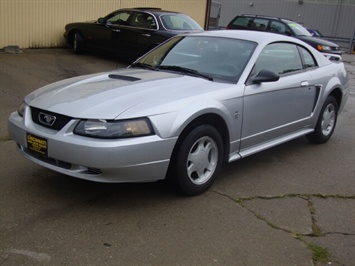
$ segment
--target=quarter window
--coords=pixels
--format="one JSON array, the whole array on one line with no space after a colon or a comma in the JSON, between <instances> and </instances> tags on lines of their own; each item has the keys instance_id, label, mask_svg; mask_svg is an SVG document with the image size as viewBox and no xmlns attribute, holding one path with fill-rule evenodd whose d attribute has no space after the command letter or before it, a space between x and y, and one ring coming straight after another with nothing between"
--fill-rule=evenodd
<instances>
[{"instance_id":1,"label":"quarter window","mask_svg":"<svg viewBox=\"0 0 355 266\"><path fill-rule=\"evenodd\" d=\"M317 66L316 62L313 57L310 53L309 51L302 47L300 47L300 50L303 57L304 63L304 68L309 68Z\"/></svg>"}]
</instances>

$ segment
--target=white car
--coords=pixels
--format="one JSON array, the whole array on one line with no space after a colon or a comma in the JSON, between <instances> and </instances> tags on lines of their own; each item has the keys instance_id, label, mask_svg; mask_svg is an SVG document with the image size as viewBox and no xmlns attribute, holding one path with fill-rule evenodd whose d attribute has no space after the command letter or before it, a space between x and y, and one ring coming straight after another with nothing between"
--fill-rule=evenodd
<instances>
[{"instance_id":1,"label":"white car","mask_svg":"<svg viewBox=\"0 0 355 266\"><path fill-rule=\"evenodd\" d=\"M205 191L214 183L223 162L231 162L282 143L305 135L311 142L326 143L334 132L338 114L344 106L348 96L348 79L343 63L330 61L312 47L297 39L272 33L241 31L211 31L174 37L142 57L127 68L68 79L43 87L26 96L18 111L11 114L8 123L9 133L23 156L40 165L70 176L98 182L145 182L166 179L187 195L196 195Z\"/></svg>"}]
</instances>

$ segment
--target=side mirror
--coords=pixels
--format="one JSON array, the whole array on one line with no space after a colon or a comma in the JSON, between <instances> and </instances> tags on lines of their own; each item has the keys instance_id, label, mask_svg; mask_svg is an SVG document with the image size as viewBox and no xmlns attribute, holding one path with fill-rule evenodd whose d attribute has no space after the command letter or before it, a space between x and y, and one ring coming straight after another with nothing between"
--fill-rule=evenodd
<instances>
[{"instance_id":1,"label":"side mirror","mask_svg":"<svg viewBox=\"0 0 355 266\"><path fill-rule=\"evenodd\" d=\"M106 22L104 18L101 17L96 21L100 24L105 24Z\"/></svg>"},{"instance_id":2,"label":"side mirror","mask_svg":"<svg viewBox=\"0 0 355 266\"><path fill-rule=\"evenodd\" d=\"M252 83L256 83L269 82L274 82L279 80L280 76L276 73L272 71L266 70L262 70L253 78L252 79Z\"/></svg>"}]
</instances>

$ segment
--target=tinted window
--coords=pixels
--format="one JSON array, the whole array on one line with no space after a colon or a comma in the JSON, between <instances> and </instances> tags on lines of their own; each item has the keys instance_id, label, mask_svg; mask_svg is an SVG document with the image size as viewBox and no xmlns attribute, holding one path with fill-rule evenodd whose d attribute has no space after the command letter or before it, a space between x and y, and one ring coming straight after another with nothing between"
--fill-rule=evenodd
<instances>
[{"instance_id":1,"label":"tinted window","mask_svg":"<svg viewBox=\"0 0 355 266\"><path fill-rule=\"evenodd\" d=\"M273 71L279 74L284 74L293 72L298 71L303 69L302 62L296 45L288 43L275 43L269 45L264 48L256 62L255 67L257 72L264 69Z\"/></svg>"},{"instance_id":2,"label":"tinted window","mask_svg":"<svg viewBox=\"0 0 355 266\"><path fill-rule=\"evenodd\" d=\"M266 19L255 18L252 23L252 27L255 29L260 30L266 30L266 28L268 24L268 20Z\"/></svg>"},{"instance_id":3,"label":"tinted window","mask_svg":"<svg viewBox=\"0 0 355 266\"><path fill-rule=\"evenodd\" d=\"M251 24L253 20L252 18L242 17L237 17L232 23L233 26L239 26L246 27Z\"/></svg>"},{"instance_id":4,"label":"tinted window","mask_svg":"<svg viewBox=\"0 0 355 266\"><path fill-rule=\"evenodd\" d=\"M286 32L286 28L285 24L282 23L277 21L271 21L270 27L270 31L273 32L285 34Z\"/></svg>"},{"instance_id":5,"label":"tinted window","mask_svg":"<svg viewBox=\"0 0 355 266\"><path fill-rule=\"evenodd\" d=\"M145 13L138 13L135 17L133 21L133 26L143 28L152 29L156 29L157 27L156 22L153 16Z\"/></svg>"},{"instance_id":6,"label":"tinted window","mask_svg":"<svg viewBox=\"0 0 355 266\"><path fill-rule=\"evenodd\" d=\"M120 13L111 14L106 17L107 22L109 22L113 24L126 25L128 25L128 21L131 14L131 12L118 12Z\"/></svg>"},{"instance_id":7,"label":"tinted window","mask_svg":"<svg viewBox=\"0 0 355 266\"><path fill-rule=\"evenodd\" d=\"M238 17L232 22L232 26L238 27L255 30L266 30L268 23L268 19L249 17Z\"/></svg>"},{"instance_id":8,"label":"tinted window","mask_svg":"<svg viewBox=\"0 0 355 266\"><path fill-rule=\"evenodd\" d=\"M162 23L164 27L165 28L169 30L203 30L199 24L193 20L188 16L183 14L170 14L166 15L162 15L161 18Z\"/></svg>"}]
</instances>

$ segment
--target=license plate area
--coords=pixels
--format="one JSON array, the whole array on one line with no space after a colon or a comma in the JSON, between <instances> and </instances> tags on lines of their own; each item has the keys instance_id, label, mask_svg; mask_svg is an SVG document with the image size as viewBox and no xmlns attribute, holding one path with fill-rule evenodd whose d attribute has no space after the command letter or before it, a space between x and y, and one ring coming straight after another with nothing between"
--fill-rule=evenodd
<instances>
[{"instance_id":1,"label":"license plate area","mask_svg":"<svg viewBox=\"0 0 355 266\"><path fill-rule=\"evenodd\" d=\"M27 134L27 147L28 149L41 155L47 157L48 153L48 144L47 139L41 137L28 133Z\"/></svg>"}]
</instances>

